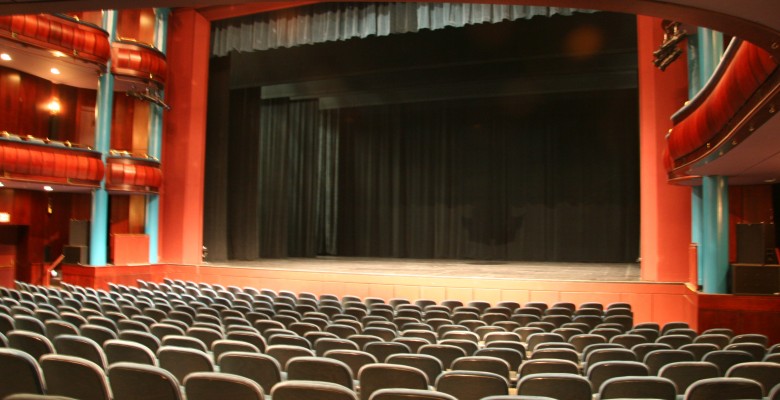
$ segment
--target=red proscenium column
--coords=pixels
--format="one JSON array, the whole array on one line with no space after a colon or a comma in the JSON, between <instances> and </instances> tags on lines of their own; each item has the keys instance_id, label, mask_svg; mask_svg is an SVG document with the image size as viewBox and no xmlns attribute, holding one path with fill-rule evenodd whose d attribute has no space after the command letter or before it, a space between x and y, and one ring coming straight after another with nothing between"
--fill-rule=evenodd
<instances>
[{"instance_id":1,"label":"red proscenium column","mask_svg":"<svg viewBox=\"0 0 780 400\"><path fill-rule=\"evenodd\" d=\"M670 116L680 108L687 99L687 78L686 57L682 56L663 72L653 66L653 53L663 41L663 32L660 19L642 16L637 16L638 42L638 58L640 123L641 249L641 275L643 280L684 282L689 279L688 273L691 213L690 208L690 188L668 184L663 158L664 151L666 147L665 136L671 126Z\"/></svg>"},{"instance_id":2,"label":"red proscenium column","mask_svg":"<svg viewBox=\"0 0 780 400\"><path fill-rule=\"evenodd\" d=\"M202 251L203 181L205 158L206 116L209 48L210 44L210 23L193 9L175 9L170 16L168 51L167 58L170 72L166 92L166 99L172 109L166 113L162 155L163 182L161 201L160 253L162 263L200 264Z\"/></svg>"}]
</instances>

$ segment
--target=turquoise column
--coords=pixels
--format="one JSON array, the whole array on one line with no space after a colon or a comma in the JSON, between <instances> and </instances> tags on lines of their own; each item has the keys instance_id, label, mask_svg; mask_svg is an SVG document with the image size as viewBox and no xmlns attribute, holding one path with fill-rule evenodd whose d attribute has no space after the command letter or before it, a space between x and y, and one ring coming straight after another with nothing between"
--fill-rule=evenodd
<instances>
[{"instance_id":1,"label":"turquoise column","mask_svg":"<svg viewBox=\"0 0 780 400\"><path fill-rule=\"evenodd\" d=\"M727 293L727 279L729 264L728 256L729 248L729 229L728 191L727 178L720 176L704 176L702 184L703 200L703 242L707 244L704 253L704 273L703 292L708 293Z\"/></svg>"},{"instance_id":2,"label":"turquoise column","mask_svg":"<svg viewBox=\"0 0 780 400\"><path fill-rule=\"evenodd\" d=\"M146 196L146 211L145 232L149 239L149 264L156 264L159 260L159 194L150 194ZM150 121L147 152L150 157L160 160L161 156L163 121L163 111L162 107L153 103L150 106ZM154 46L165 55L167 48L167 34L169 9L160 8L162 9L155 9L155 25ZM161 98L163 94L161 90L160 93Z\"/></svg>"},{"instance_id":3,"label":"turquoise column","mask_svg":"<svg viewBox=\"0 0 780 400\"><path fill-rule=\"evenodd\" d=\"M90 240L90 265L101 266L106 265L108 257L109 200L104 178L101 182L100 187L93 192L93 197L91 215ZM97 115L95 134L95 149L101 153L102 160L105 165L106 157L110 150L113 101L114 78L111 72L111 61L109 60L106 72L99 77L96 103ZM109 41L113 42L115 34L117 18L116 12L112 10L106 10L103 15L103 27L109 34Z\"/></svg>"},{"instance_id":4,"label":"turquoise column","mask_svg":"<svg viewBox=\"0 0 780 400\"><path fill-rule=\"evenodd\" d=\"M722 33L704 28L698 28L696 33L688 37L689 96L692 99L702 88L715 71L723 52L723 42ZM705 276L712 272L706 266L713 262L705 256L715 250L710 247L717 245L711 239L711 232L706 232L706 226L716 230L720 229L711 221L705 222L704 218L709 218L710 214L705 216L705 207L715 208L715 200L705 192L701 186L692 187L691 201L691 241L697 245L698 250L697 257L697 267L698 285L704 287ZM726 252L728 248L728 242L726 242Z\"/></svg>"}]
</instances>

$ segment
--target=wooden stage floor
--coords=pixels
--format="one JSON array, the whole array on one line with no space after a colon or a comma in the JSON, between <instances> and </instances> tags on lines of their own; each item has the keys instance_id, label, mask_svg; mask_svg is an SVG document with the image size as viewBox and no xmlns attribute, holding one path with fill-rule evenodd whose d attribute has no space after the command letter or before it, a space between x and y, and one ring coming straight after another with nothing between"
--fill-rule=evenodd
<instances>
[{"instance_id":1,"label":"wooden stage floor","mask_svg":"<svg viewBox=\"0 0 780 400\"><path fill-rule=\"evenodd\" d=\"M545 262L518 262L459 260L382 259L369 258L319 257L317 258L298 258L245 261L233 261L202 264L207 266L230 268L256 268L272 270L308 272L432 277L471 278L571 281L624 282L640 282L640 266L635 263L567 263Z\"/></svg>"}]
</instances>

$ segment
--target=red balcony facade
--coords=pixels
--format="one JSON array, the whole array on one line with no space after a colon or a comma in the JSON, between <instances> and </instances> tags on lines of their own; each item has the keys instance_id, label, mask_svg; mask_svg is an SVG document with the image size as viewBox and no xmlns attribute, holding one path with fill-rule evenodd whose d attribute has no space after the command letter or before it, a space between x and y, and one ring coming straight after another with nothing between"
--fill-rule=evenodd
<instances>
[{"instance_id":1,"label":"red balcony facade","mask_svg":"<svg viewBox=\"0 0 780 400\"><path fill-rule=\"evenodd\" d=\"M144 194L149 193L157 193L162 183L162 173L159 162L155 160L120 156L110 156L106 162L107 171L106 182L106 189L113 192L134 193Z\"/></svg>"},{"instance_id":2,"label":"red balcony facade","mask_svg":"<svg viewBox=\"0 0 780 400\"><path fill-rule=\"evenodd\" d=\"M81 148L70 147L63 143L50 143L37 139L26 139L12 136L0 138L0 173L4 179L27 182L36 182L60 185L83 187L99 187L104 175L104 166L99 152Z\"/></svg>"}]
</instances>

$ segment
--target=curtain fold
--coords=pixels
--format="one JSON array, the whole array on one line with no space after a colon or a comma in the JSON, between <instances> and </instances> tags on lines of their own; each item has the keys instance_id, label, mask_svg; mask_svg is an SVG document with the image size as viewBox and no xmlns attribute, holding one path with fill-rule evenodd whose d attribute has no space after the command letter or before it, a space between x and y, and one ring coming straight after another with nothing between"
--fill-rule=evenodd
<instances>
[{"instance_id":1,"label":"curtain fold","mask_svg":"<svg viewBox=\"0 0 780 400\"><path fill-rule=\"evenodd\" d=\"M472 24L491 23L532 18L537 16L570 15L575 12L594 12L590 10L539 6L450 3L324 3L219 21L212 23L211 54L215 57L224 56L232 51L247 52L358 38L414 32L424 29L434 30L449 27L461 27Z\"/></svg>"},{"instance_id":2,"label":"curtain fold","mask_svg":"<svg viewBox=\"0 0 780 400\"><path fill-rule=\"evenodd\" d=\"M522 260L568 262L633 262L638 254L638 139L636 135L636 99L634 91L555 96L530 101L522 98L437 102L344 109L340 142L338 254L342 256L439 259Z\"/></svg>"}]
</instances>

